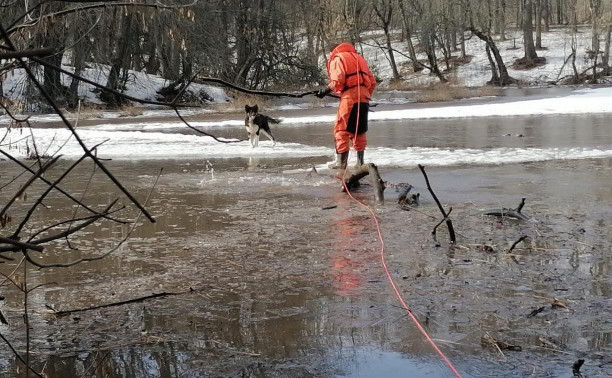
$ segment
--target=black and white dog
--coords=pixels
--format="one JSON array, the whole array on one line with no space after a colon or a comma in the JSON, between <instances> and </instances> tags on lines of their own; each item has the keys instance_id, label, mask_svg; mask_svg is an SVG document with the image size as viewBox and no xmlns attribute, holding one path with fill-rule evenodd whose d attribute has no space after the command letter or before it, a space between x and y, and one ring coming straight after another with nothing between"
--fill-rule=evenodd
<instances>
[{"instance_id":1,"label":"black and white dog","mask_svg":"<svg viewBox=\"0 0 612 378\"><path fill-rule=\"evenodd\" d=\"M276 142L272 135L269 124L270 123L278 124L281 121L259 113L258 110L258 105L250 106L245 104L245 110L246 116L245 121L245 125L250 142L253 148L258 146L260 132L270 139L275 146Z\"/></svg>"}]
</instances>

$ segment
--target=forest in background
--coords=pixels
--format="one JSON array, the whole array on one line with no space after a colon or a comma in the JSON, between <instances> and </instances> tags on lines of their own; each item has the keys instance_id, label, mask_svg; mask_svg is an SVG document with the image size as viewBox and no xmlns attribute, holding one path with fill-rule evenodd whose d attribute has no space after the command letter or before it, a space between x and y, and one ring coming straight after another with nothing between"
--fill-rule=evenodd
<instances>
[{"instance_id":1,"label":"forest in background","mask_svg":"<svg viewBox=\"0 0 612 378\"><path fill-rule=\"evenodd\" d=\"M323 59L336 42L347 40L359 46L363 39L376 34L378 47L384 52L392 70L392 81L399 82L405 78L395 61L398 51L391 45L399 40L405 44L412 72L426 70L443 82L447 81L447 73L466 56L465 45L469 38L481 39L489 59L492 84L502 86L517 83L507 72L506 64L518 64L527 70L546 61L537 54L542 46L542 33L559 24L578 33L578 26L589 25L592 43L588 54L593 63L589 81L597 83L597 76L610 74L610 42L612 31L612 3L606 0L352 0L339 1L307 0L288 1L272 0L176 0L164 2L143 0L61 1L1 0L0 5L1 24L18 50L52 49L50 53L30 61L38 70L46 90L62 105L75 108L78 100L79 77L90 64L105 65L105 87L124 92L132 70L159 76L169 81L160 94L168 99L178 93L195 77L216 77L250 89L296 88L324 82ZM509 29L522 31L524 57L518 62L504 62L496 43L505 40ZM4 59L0 65L0 90L5 77L20 66L16 60ZM121 105L126 99L103 90L99 95L101 100L110 105ZM67 86L57 69L62 63L71 67L75 76ZM584 82L584 72L575 71L575 82ZM574 61L576 57L574 38L572 44ZM5 42L0 51L8 49Z\"/></svg>"}]
</instances>

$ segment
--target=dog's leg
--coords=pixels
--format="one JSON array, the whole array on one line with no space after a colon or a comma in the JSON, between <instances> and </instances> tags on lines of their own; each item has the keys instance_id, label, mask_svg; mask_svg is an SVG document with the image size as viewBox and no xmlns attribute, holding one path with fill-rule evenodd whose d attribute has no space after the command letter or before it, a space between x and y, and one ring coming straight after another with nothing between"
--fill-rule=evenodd
<instances>
[{"instance_id":1,"label":"dog's leg","mask_svg":"<svg viewBox=\"0 0 612 378\"><path fill-rule=\"evenodd\" d=\"M273 142L273 146L277 145L276 144L276 142L274 138L271 134L271 132L268 132L262 129L261 132L262 133L270 140Z\"/></svg>"},{"instance_id":2,"label":"dog's leg","mask_svg":"<svg viewBox=\"0 0 612 378\"><path fill-rule=\"evenodd\" d=\"M255 133L255 135L254 139L255 143L254 147L258 147L259 139L260 138L259 133Z\"/></svg>"}]
</instances>

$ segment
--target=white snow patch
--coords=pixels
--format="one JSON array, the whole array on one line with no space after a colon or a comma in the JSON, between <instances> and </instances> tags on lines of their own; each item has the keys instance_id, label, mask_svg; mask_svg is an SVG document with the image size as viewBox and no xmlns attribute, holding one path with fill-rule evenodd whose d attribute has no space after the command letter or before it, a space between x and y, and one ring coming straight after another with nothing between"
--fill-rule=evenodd
<instances>
[{"instance_id":1,"label":"white snow patch","mask_svg":"<svg viewBox=\"0 0 612 378\"><path fill-rule=\"evenodd\" d=\"M119 159L209 158L259 157L272 158L332 156L334 152L331 148L293 143L278 143L275 147L268 141L261 141L259 148L252 148L248 141L227 144L216 142L211 138L190 135L148 132L124 132L80 130L79 135L89 148L108 139L98 150L98 156ZM568 148L504 148L482 149L450 149L415 147L401 148L387 148L383 147L369 148L366 153L367 160L382 166L415 167L418 163L433 166L499 164L554 160L565 160L612 157L612 145L595 148L572 147ZM66 129L33 129L38 151L51 155L57 153L59 148L68 140L59 153L70 158L80 157L83 152L80 146ZM28 149L33 150L30 138L24 139L29 133L12 130L4 141L3 146L10 144L12 153L24 157ZM0 129L0 135L4 135L7 129Z\"/></svg>"},{"instance_id":2,"label":"white snow patch","mask_svg":"<svg viewBox=\"0 0 612 378\"><path fill-rule=\"evenodd\" d=\"M259 148L252 148L248 140L235 143L222 143L214 141L211 137L179 134L130 131L132 132L81 130L77 132L86 145L90 147L107 140L109 140L98 148L98 156L119 159L153 159L176 158L200 158L265 157L269 158L282 157L294 157L319 156L331 154L333 150L328 148L311 146L295 143L278 143L273 147L271 141L260 141ZM39 154L46 151L46 155L57 154L59 149L67 139L68 141L59 153L68 158L78 158L84 153L82 149L68 129L32 129ZM11 148L16 155L26 156L27 151L32 149L31 138L23 139L29 135L29 131L22 133L16 130L11 130L4 142L4 146L11 144ZM0 135L4 135L6 128L0 128Z\"/></svg>"},{"instance_id":3,"label":"white snow patch","mask_svg":"<svg viewBox=\"0 0 612 378\"><path fill-rule=\"evenodd\" d=\"M130 70L128 82L126 84L127 90L123 93L133 97L146 100L156 100L157 94L156 92L171 82L158 76L148 74L144 72ZM23 69L14 69L4 78L3 87L3 95L14 100L23 101L28 97L28 82L26 79L27 75ZM213 98L213 103L224 103L230 100L225 91L221 88L209 85L192 83L186 91L196 95L201 91L203 91ZM109 65L94 64L90 68L86 68L80 75L101 85L105 85L110 69ZM101 104L102 102L94 92L95 86L80 81L78 90L79 98L85 101L92 103ZM61 74L62 85L70 86L72 79L69 75ZM42 83L43 77L43 73L41 68L34 72ZM62 64L62 68L70 72L74 72L74 67Z\"/></svg>"}]
</instances>

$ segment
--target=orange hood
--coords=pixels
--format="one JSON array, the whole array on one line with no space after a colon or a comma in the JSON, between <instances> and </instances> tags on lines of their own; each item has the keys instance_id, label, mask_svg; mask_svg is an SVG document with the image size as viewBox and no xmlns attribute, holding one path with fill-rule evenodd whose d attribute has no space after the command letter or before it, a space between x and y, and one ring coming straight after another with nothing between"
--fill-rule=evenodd
<instances>
[{"instance_id":1,"label":"orange hood","mask_svg":"<svg viewBox=\"0 0 612 378\"><path fill-rule=\"evenodd\" d=\"M337 54L343 52L356 53L356 50L352 44L345 42L343 42L337 46L333 49L327 62L327 70L329 75L330 63L334 58L335 58Z\"/></svg>"}]
</instances>

